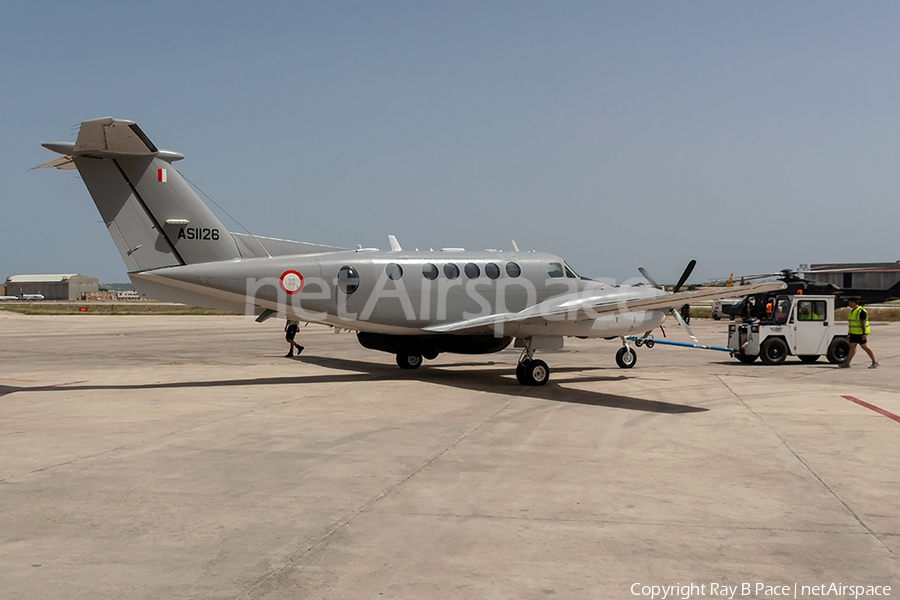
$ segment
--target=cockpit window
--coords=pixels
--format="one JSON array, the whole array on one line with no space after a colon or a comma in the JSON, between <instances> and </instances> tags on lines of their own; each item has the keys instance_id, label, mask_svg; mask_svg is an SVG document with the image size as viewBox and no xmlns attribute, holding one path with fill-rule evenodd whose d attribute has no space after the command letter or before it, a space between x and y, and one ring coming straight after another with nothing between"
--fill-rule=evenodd
<instances>
[{"instance_id":1,"label":"cockpit window","mask_svg":"<svg viewBox=\"0 0 900 600\"><path fill-rule=\"evenodd\" d=\"M590 278L585 277L575 272L567 262L563 262L567 277L580 279L583 280L590 280Z\"/></svg>"},{"instance_id":2,"label":"cockpit window","mask_svg":"<svg viewBox=\"0 0 900 600\"><path fill-rule=\"evenodd\" d=\"M359 288L359 276L356 270L350 266L343 266L338 273L338 284L341 290L348 295L353 293Z\"/></svg>"},{"instance_id":3,"label":"cockpit window","mask_svg":"<svg viewBox=\"0 0 900 600\"><path fill-rule=\"evenodd\" d=\"M547 269L548 275L552 278L560 278L564 277L564 273L562 264L553 262L555 263L549 263Z\"/></svg>"}]
</instances>

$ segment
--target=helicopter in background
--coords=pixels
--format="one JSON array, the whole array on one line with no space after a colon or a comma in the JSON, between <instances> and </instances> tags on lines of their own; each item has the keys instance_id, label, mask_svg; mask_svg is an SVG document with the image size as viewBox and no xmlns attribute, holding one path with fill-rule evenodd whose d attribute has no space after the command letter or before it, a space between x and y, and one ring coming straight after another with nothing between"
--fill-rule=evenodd
<instances>
[{"instance_id":1,"label":"helicopter in background","mask_svg":"<svg viewBox=\"0 0 900 600\"><path fill-rule=\"evenodd\" d=\"M739 284L734 287L739 290L745 282L760 279L776 278L788 285L785 290L775 293L758 293L745 296L739 303L723 307L721 312L734 318L766 320L770 314L767 308L778 294L793 294L835 295L835 309L848 306L850 298L858 298L861 304L867 305L885 302L900 298L900 281L889 288L878 290L859 288L841 288L834 284L811 280L800 277L796 270L786 269L776 273L742 276Z\"/></svg>"}]
</instances>

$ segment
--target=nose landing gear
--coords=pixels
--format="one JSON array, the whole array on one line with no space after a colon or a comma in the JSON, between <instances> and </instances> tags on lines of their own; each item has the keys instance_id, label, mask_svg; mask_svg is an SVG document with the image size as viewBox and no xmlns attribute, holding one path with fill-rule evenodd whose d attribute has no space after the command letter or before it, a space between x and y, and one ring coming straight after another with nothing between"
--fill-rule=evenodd
<instances>
[{"instance_id":1,"label":"nose landing gear","mask_svg":"<svg viewBox=\"0 0 900 600\"><path fill-rule=\"evenodd\" d=\"M626 339L622 337L623 347L618 350L615 357L617 365L621 368L625 369L629 369L634 367L637 361L637 356L634 350L629 345ZM652 344L648 343L648 347L652 347Z\"/></svg>"}]
</instances>

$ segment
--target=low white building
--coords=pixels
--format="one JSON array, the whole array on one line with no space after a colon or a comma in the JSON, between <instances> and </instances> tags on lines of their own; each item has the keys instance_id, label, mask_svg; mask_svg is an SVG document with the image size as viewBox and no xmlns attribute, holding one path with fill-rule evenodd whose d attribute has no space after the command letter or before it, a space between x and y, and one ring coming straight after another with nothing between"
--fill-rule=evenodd
<instances>
[{"instance_id":1,"label":"low white building","mask_svg":"<svg viewBox=\"0 0 900 600\"><path fill-rule=\"evenodd\" d=\"M15 275L8 278L5 283L5 295L14 296L21 296L25 294L42 294L46 300L81 300L84 294L99 292L99 279L78 274L43 274L41 275Z\"/></svg>"}]
</instances>

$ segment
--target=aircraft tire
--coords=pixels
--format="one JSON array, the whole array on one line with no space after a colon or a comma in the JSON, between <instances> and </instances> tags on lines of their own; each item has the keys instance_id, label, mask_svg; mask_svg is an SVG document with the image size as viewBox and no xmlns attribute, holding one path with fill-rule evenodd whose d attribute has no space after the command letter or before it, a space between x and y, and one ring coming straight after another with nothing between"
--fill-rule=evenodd
<instances>
[{"instance_id":1,"label":"aircraft tire","mask_svg":"<svg viewBox=\"0 0 900 600\"><path fill-rule=\"evenodd\" d=\"M619 367L625 369L633 368L637 361L637 355L633 349L623 347L618 350L616 354L616 362Z\"/></svg>"},{"instance_id":2,"label":"aircraft tire","mask_svg":"<svg viewBox=\"0 0 900 600\"><path fill-rule=\"evenodd\" d=\"M827 351L826 357L829 363L834 364L840 364L846 362L846 361L850 348L849 342L843 337L839 337L832 340L832 341Z\"/></svg>"},{"instance_id":3,"label":"aircraft tire","mask_svg":"<svg viewBox=\"0 0 900 600\"><path fill-rule=\"evenodd\" d=\"M438 350L429 349L428 350L424 350L422 354L423 357L428 360L432 360L436 359L439 354Z\"/></svg>"},{"instance_id":4,"label":"aircraft tire","mask_svg":"<svg viewBox=\"0 0 900 600\"><path fill-rule=\"evenodd\" d=\"M784 363L788 353L788 347L784 340L780 338L768 338L762 345L760 349L760 355L763 362L768 365L779 365Z\"/></svg>"},{"instance_id":5,"label":"aircraft tire","mask_svg":"<svg viewBox=\"0 0 900 600\"><path fill-rule=\"evenodd\" d=\"M547 364L541 360L531 360L528 364L525 370L526 376L530 385L537 386L543 386L549 381L550 375L550 370Z\"/></svg>"},{"instance_id":6,"label":"aircraft tire","mask_svg":"<svg viewBox=\"0 0 900 600\"><path fill-rule=\"evenodd\" d=\"M799 355L798 358L804 363L810 364L814 363L819 359L819 355Z\"/></svg>"},{"instance_id":7,"label":"aircraft tire","mask_svg":"<svg viewBox=\"0 0 900 600\"><path fill-rule=\"evenodd\" d=\"M516 369L516 377L518 382L523 385L529 385L529 381L526 374L527 365L529 361L518 362Z\"/></svg>"},{"instance_id":8,"label":"aircraft tire","mask_svg":"<svg viewBox=\"0 0 900 600\"><path fill-rule=\"evenodd\" d=\"M715 321L719 321L721 318L721 316L715 313L713 313L712 317Z\"/></svg>"},{"instance_id":9,"label":"aircraft tire","mask_svg":"<svg viewBox=\"0 0 900 600\"><path fill-rule=\"evenodd\" d=\"M735 356L741 363L746 364L750 364L756 361L759 355L735 354Z\"/></svg>"},{"instance_id":10,"label":"aircraft tire","mask_svg":"<svg viewBox=\"0 0 900 600\"><path fill-rule=\"evenodd\" d=\"M414 354L401 353L397 355L396 359L398 366L402 369L416 369L420 367L422 363L422 355Z\"/></svg>"}]
</instances>

